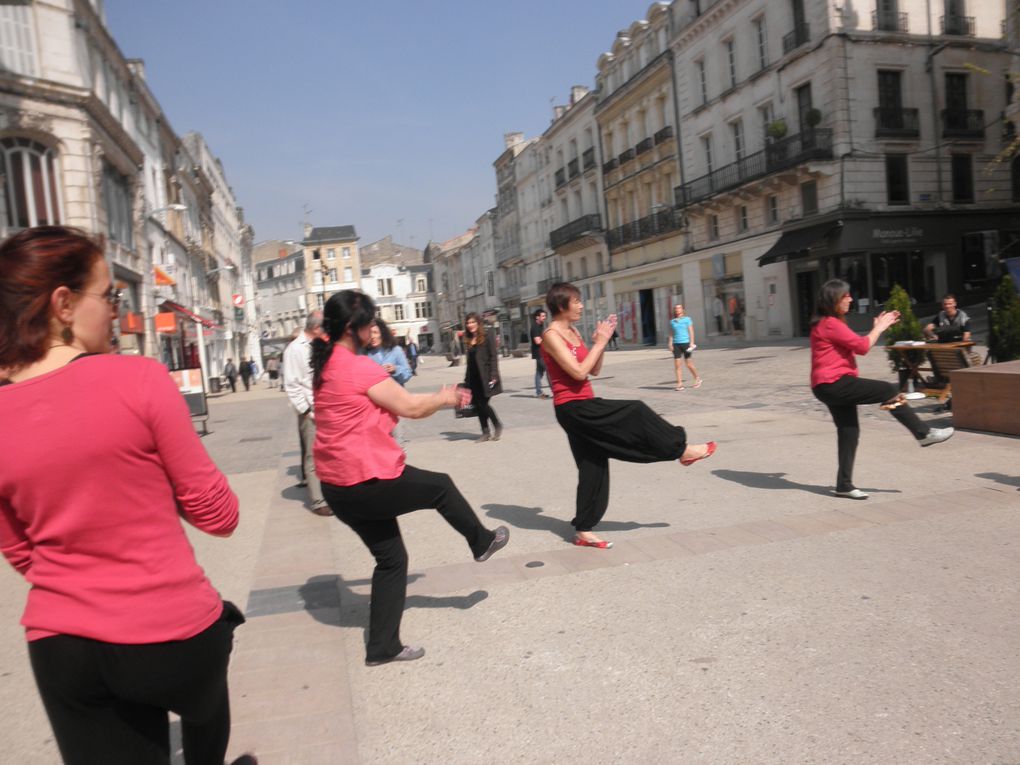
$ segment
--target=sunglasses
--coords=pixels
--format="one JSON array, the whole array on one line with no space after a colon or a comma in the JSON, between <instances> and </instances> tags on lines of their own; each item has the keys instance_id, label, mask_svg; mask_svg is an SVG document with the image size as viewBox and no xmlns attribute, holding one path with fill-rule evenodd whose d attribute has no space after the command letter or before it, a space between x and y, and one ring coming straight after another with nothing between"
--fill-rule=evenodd
<instances>
[{"instance_id":1,"label":"sunglasses","mask_svg":"<svg viewBox=\"0 0 1020 765\"><path fill-rule=\"evenodd\" d=\"M74 290L78 294L96 297L104 300L114 309L118 308L123 299L123 291L111 286L110 289L103 293L97 293L87 292L83 290Z\"/></svg>"}]
</instances>

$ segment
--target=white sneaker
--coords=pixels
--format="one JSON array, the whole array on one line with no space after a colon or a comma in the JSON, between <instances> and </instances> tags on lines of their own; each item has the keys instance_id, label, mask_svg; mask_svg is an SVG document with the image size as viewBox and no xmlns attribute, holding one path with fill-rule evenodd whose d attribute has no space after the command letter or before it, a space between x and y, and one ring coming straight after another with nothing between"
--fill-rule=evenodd
<instances>
[{"instance_id":1,"label":"white sneaker","mask_svg":"<svg viewBox=\"0 0 1020 765\"><path fill-rule=\"evenodd\" d=\"M834 495L838 497L854 499L855 500L865 500L869 498L868 494L856 488L846 491L833 491Z\"/></svg>"},{"instance_id":2,"label":"white sneaker","mask_svg":"<svg viewBox=\"0 0 1020 765\"><path fill-rule=\"evenodd\" d=\"M945 428L931 428L925 437L919 440L919 445L924 447L943 442L949 439L954 433L954 428L949 427Z\"/></svg>"}]
</instances>

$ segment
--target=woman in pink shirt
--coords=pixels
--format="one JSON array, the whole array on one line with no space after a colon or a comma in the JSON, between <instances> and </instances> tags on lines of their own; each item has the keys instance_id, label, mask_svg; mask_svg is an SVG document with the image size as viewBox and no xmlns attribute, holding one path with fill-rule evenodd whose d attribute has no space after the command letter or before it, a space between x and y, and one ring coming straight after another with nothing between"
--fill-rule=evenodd
<instances>
[{"instance_id":1,"label":"woman in pink shirt","mask_svg":"<svg viewBox=\"0 0 1020 765\"><path fill-rule=\"evenodd\" d=\"M838 468L835 496L860 500L867 499L869 495L853 486L853 467L859 438L858 405L879 403L913 434L922 447L947 440L953 433L953 428L929 428L922 424L893 383L859 378L855 355L865 355L878 340L882 333L899 320L899 311L884 312L875 318L871 332L865 336L858 335L847 326L846 315L852 303L849 284L838 278L825 283L819 291L810 337L812 356L811 383L813 395L828 407L837 430Z\"/></svg>"},{"instance_id":2,"label":"woman in pink shirt","mask_svg":"<svg viewBox=\"0 0 1020 765\"><path fill-rule=\"evenodd\" d=\"M0 441L0 546L5 557L31 584L23 617L33 673L65 763L170 763L168 710L180 714L186 763L222 764L230 732L227 667L235 626L245 620L235 606L223 602L196 561L180 519L210 534L229 537L238 522L238 500L199 442L184 401L163 366L153 359L109 355L112 325L120 298L100 246L81 232L59 226L23 230L0 245L0 362L9 375L0 389L0 415L7 437Z\"/></svg>"},{"instance_id":3,"label":"woman in pink shirt","mask_svg":"<svg viewBox=\"0 0 1020 765\"><path fill-rule=\"evenodd\" d=\"M581 317L584 307L577 287L568 283L556 283L547 292L546 301L553 318L543 335L540 349L548 369L556 419L565 432L578 470L575 517L571 522L576 531L574 545L606 549L613 543L600 539L593 530L607 511L609 494L609 458L639 463L679 460L685 467L714 454L716 442L688 445L684 428L672 425L654 412L641 400L608 400L595 397L588 375L599 375L605 349L616 328L616 315L597 324L592 349L588 349L574 325Z\"/></svg>"},{"instance_id":4,"label":"woman in pink shirt","mask_svg":"<svg viewBox=\"0 0 1020 765\"><path fill-rule=\"evenodd\" d=\"M405 454L391 435L399 417L426 418L441 408L468 402L469 396L450 385L433 394L411 394L369 357L357 354L368 345L377 310L370 297L354 290L333 294L324 307L322 328L329 340L314 340L312 356L316 436L313 456L325 499L336 516L356 532L377 560L372 582L366 664L370 666L422 658L425 649L402 644L399 632L406 595L408 560L397 519L415 510L434 508L466 540L476 561L483 562L508 542L509 530L503 525L494 530L486 529L448 475L422 470L405 464Z\"/></svg>"}]
</instances>

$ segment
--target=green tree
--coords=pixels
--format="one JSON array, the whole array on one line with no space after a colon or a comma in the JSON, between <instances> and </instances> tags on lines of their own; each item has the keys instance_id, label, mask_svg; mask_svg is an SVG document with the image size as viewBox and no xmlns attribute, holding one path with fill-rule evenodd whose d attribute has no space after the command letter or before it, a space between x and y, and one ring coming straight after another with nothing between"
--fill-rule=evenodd
<instances>
[{"instance_id":1,"label":"green tree","mask_svg":"<svg viewBox=\"0 0 1020 765\"><path fill-rule=\"evenodd\" d=\"M989 349L996 362L1002 362L1020 359L1020 296L1018 296L1017 289L1011 276L1007 274L992 297L992 314L990 332Z\"/></svg>"},{"instance_id":2,"label":"green tree","mask_svg":"<svg viewBox=\"0 0 1020 765\"><path fill-rule=\"evenodd\" d=\"M899 341L911 340L915 341L923 339L923 332L919 321L914 313L908 293L899 284L894 284L889 296L884 305L884 311L899 311L900 315L899 322L888 329L885 334L886 345L890 346ZM899 371L903 368L902 358L898 352L887 351L893 371ZM914 353L922 354L924 352L919 350Z\"/></svg>"}]
</instances>

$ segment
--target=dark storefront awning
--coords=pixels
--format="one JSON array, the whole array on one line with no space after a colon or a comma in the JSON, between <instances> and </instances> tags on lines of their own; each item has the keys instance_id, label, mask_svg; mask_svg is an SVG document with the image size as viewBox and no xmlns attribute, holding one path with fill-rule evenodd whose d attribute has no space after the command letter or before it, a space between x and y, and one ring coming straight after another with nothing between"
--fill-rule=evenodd
<instances>
[{"instance_id":1,"label":"dark storefront awning","mask_svg":"<svg viewBox=\"0 0 1020 765\"><path fill-rule=\"evenodd\" d=\"M209 329L221 329L222 327L212 320L201 316L190 310L185 307L168 300L163 302L161 307L167 308L200 323L205 327Z\"/></svg>"},{"instance_id":2,"label":"dark storefront awning","mask_svg":"<svg viewBox=\"0 0 1020 765\"><path fill-rule=\"evenodd\" d=\"M784 232L774 246L757 259L760 266L768 265L773 263L787 261L809 256L812 246L821 243L825 243L832 234L842 229L842 221L830 221L803 228Z\"/></svg>"}]
</instances>

